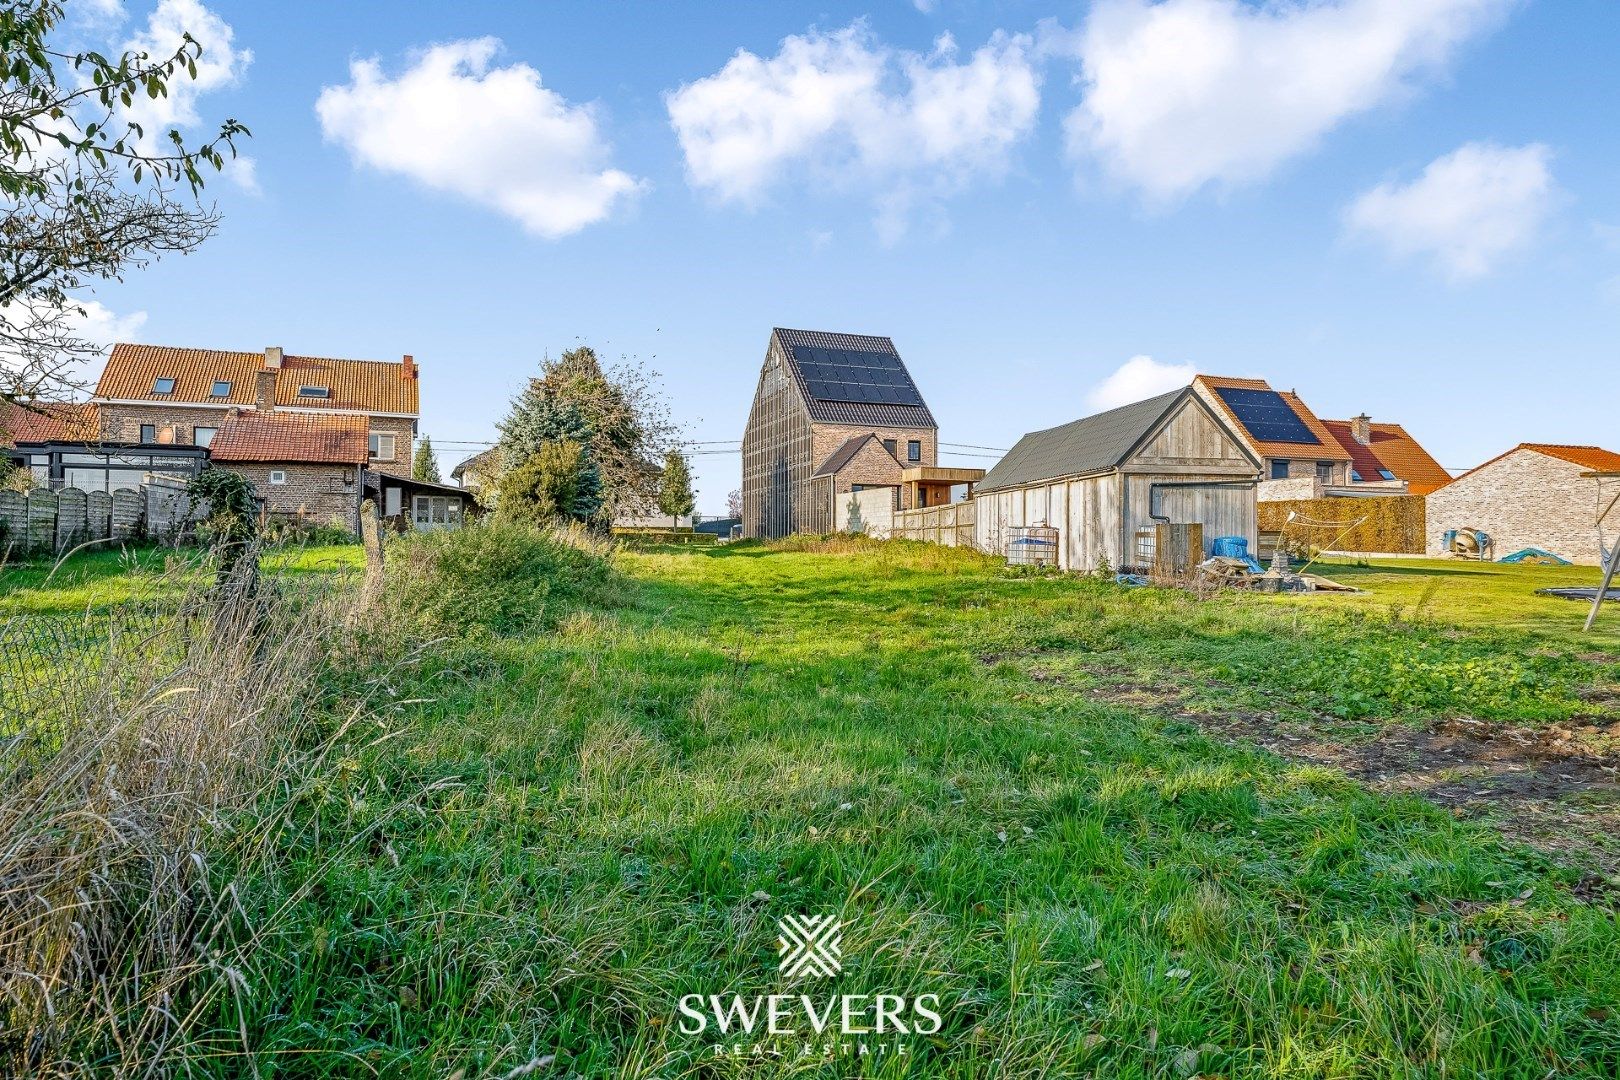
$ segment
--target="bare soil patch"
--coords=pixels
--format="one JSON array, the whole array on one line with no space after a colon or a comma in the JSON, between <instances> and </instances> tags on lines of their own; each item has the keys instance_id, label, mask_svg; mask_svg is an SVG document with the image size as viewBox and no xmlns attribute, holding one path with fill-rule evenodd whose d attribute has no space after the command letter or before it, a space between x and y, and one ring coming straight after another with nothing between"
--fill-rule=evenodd
<instances>
[{"instance_id":1,"label":"bare soil patch","mask_svg":"<svg viewBox=\"0 0 1620 1080\"><path fill-rule=\"evenodd\" d=\"M1391 721L1366 737L1332 732L1339 722L1323 716L1319 725L1283 720L1275 713L1240 710L1203 711L1187 708L1187 695L1173 686L1112 682L1086 690L1090 696L1192 723L1206 733L1226 740L1251 742L1292 761L1335 767L1378 791L1417 794L1451 810L1458 817L1480 819L1512 839L1599 869L1600 875L1620 876L1620 723L1608 718L1539 727L1514 726L1468 719L1447 719L1422 728ZM1598 876L1585 886L1585 898L1610 904L1620 903L1620 893Z\"/></svg>"}]
</instances>

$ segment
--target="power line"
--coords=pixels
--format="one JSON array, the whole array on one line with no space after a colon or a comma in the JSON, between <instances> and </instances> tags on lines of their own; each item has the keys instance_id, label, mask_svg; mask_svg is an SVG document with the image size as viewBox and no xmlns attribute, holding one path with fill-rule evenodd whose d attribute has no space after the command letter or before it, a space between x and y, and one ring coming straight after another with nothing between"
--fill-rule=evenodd
<instances>
[{"instance_id":1,"label":"power line","mask_svg":"<svg viewBox=\"0 0 1620 1080\"><path fill-rule=\"evenodd\" d=\"M938 444L942 447L960 447L974 449L993 451L999 453L1004 453L1009 452L1004 448L998 448L985 446L981 446L976 444L965 444L942 441Z\"/></svg>"}]
</instances>

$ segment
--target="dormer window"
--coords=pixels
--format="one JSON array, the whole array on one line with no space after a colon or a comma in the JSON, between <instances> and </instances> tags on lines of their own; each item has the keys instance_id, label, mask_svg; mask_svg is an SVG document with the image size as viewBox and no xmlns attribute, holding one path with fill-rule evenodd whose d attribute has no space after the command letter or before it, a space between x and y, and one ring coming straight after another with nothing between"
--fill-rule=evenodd
<instances>
[{"instance_id":1,"label":"dormer window","mask_svg":"<svg viewBox=\"0 0 1620 1080\"><path fill-rule=\"evenodd\" d=\"M227 397L231 394L232 384L230 381L220 380L214 382L211 391L211 395L215 397Z\"/></svg>"},{"instance_id":2,"label":"dormer window","mask_svg":"<svg viewBox=\"0 0 1620 1080\"><path fill-rule=\"evenodd\" d=\"M303 398L326 399L330 397L330 388L325 386L301 385L298 390L298 396Z\"/></svg>"},{"instance_id":3,"label":"dormer window","mask_svg":"<svg viewBox=\"0 0 1620 1080\"><path fill-rule=\"evenodd\" d=\"M153 389L153 393L158 394L171 394L175 388L175 379L170 377L159 377L154 380Z\"/></svg>"}]
</instances>

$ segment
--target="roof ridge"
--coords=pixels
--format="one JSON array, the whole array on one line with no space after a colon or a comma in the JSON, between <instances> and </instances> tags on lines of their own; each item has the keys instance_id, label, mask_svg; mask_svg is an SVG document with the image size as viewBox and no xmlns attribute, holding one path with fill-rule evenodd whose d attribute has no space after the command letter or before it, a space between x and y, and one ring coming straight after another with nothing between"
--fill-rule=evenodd
<instances>
[{"instance_id":1,"label":"roof ridge","mask_svg":"<svg viewBox=\"0 0 1620 1080\"><path fill-rule=\"evenodd\" d=\"M113 344L112 349L123 348L183 352L206 353L257 358L262 362L265 350L231 349L201 346L159 345L120 341ZM295 359L345 363L374 364L395 367L401 366L403 360L388 360L348 357L322 356L289 352L283 350L283 359Z\"/></svg>"}]
</instances>

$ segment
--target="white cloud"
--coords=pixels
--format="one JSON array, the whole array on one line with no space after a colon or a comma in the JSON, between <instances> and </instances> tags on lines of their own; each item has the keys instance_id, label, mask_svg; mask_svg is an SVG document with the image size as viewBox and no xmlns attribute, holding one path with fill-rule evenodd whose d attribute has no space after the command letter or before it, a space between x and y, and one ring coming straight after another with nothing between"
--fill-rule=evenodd
<instances>
[{"instance_id":1,"label":"white cloud","mask_svg":"<svg viewBox=\"0 0 1620 1080\"><path fill-rule=\"evenodd\" d=\"M903 218L917 201L939 200L979 176L1000 176L1010 167L1013 149L1033 128L1039 105L1041 78L1031 37L998 32L964 61L951 34L940 35L928 56L886 47L859 21L841 30L788 36L770 59L740 49L719 71L666 94L667 109L684 154L690 183L725 200L756 204L771 186L792 177L819 186L881 194L892 231L897 206Z\"/></svg>"},{"instance_id":2,"label":"white cloud","mask_svg":"<svg viewBox=\"0 0 1620 1080\"><path fill-rule=\"evenodd\" d=\"M912 0L914 8L919 12L925 15L932 15L937 9L937 0Z\"/></svg>"},{"instance_id":3,"label":"white cloud","mask_svg":"<svg viewBox=\"0 0 1620 1080\"><path fill-rule=\"evenodd\" d=\"M594 105L576 105L542 85L540 72L524 63L492 68L491 63L502 45L492 36L437 44L415 55L405 72L389 78L375 59L351 61L348 85L324 87L315 106L325 138L344 146L356 162L411 178L432 189L452 193L502 212L533 233L550 239L570 234L607 217L643 187L642 181L607 165L610 155Z\"/></svg>"},{"instance_id":4,"label":"white cloud","mask_svg":"<svg viewBox=\"0 0 1620 1080\"><path fill-rule=\"evenodd\" d=\"M1069 44L1080 62L1083 100L1064 122L1068 152L1077 165L1098 167L1111 179L1140 190L1153 203L1175 202L1210 184L1233 186L1261 180L1286 160L1309 150L1340 122L1414 91L1425 77L1441 72L1462 44L1492 28L1517 0L1273 0L1259 5L1227 0L1100 0Z\"/></svg>"},{"instance_id":5,"label":"white cloud","mask_svg":"<svg viewBox=\"0 0 1620 1080\"><path fill-rule=\"evenodd\" d=\"M1190 384L1197 372L1196 365L1162 363L1146 355L1137 355L1128 360L1088 392L1086 402L1091 409L1101 411L1143 400Z\"/></svg>"},{"instance_id":6,"label":"white cloud","mask_svg":"<svg viewBox=\"0 0 1620 1080\"><path fill-rule=\"evenodd\" d=\"M30 296L22 296L0 309L0 339L6 338L8 329L43 342L72 338L89 344L101 353L100 357L70 357L59 376L72 382L87 383L97 375L106 353L115 342L135 339L148 318L145 310L119 315L96 300L72 298L61 311ZM0 383L7 382L6 375L21 369L31 359L39 371L39 354L31 353L27 358L12 342L0 340ZM64 356L59 348L47 350L49 358L44 361L44 368L50 368Z\"/></svg>"},{"instance_id":7,"label":"white cloud","mask_svg":"<svg viewBox=\"0 0 1620 1080\"><path fill-rule=\"evenodd\" d=\"M1431 256L1446 275L1455 280L1478 277L1490 271L1500 257L1529 245L1554 203L1556 189L1549 165L1551 151L1541 143L1509 148L1488 143L1469 143L1427 165L1420 176L1406 184L1384 183L1358 196L1345 212L1345 225L1350 234L1377 240L1396 256Z\"/></svg>"},{"instance_id":8,"label":"white cloud","mask_svg":"<svg viewBox=\"0 0 1620 1080\"><path fill-rule=\"evenodd\" d=\"M78 25L87 29L106 29L120 25L128 16L121 0L69 0L65 10Z\"/></svg>"},{"instance_id":9,"label":"white cloud","mask_svg":"<svg viewBox=\"0 0 1620 1080\"><path fill-rule=\"evenodd\" d=\"M251 50L235 48L233 27L196 0L161 0L150 16L147 25L124 45L126 50L147 52L153 60L166 59L179 49L188 31L203 49L197 60L197 78L191 79L182 71L168 84L168 93L153 99L139 94L128 112L129 118L143 125L147 147L167 147L167 131L199 125L198 98L210 91L237 85L254 58Z\"/></svg>"}]
</instances>

